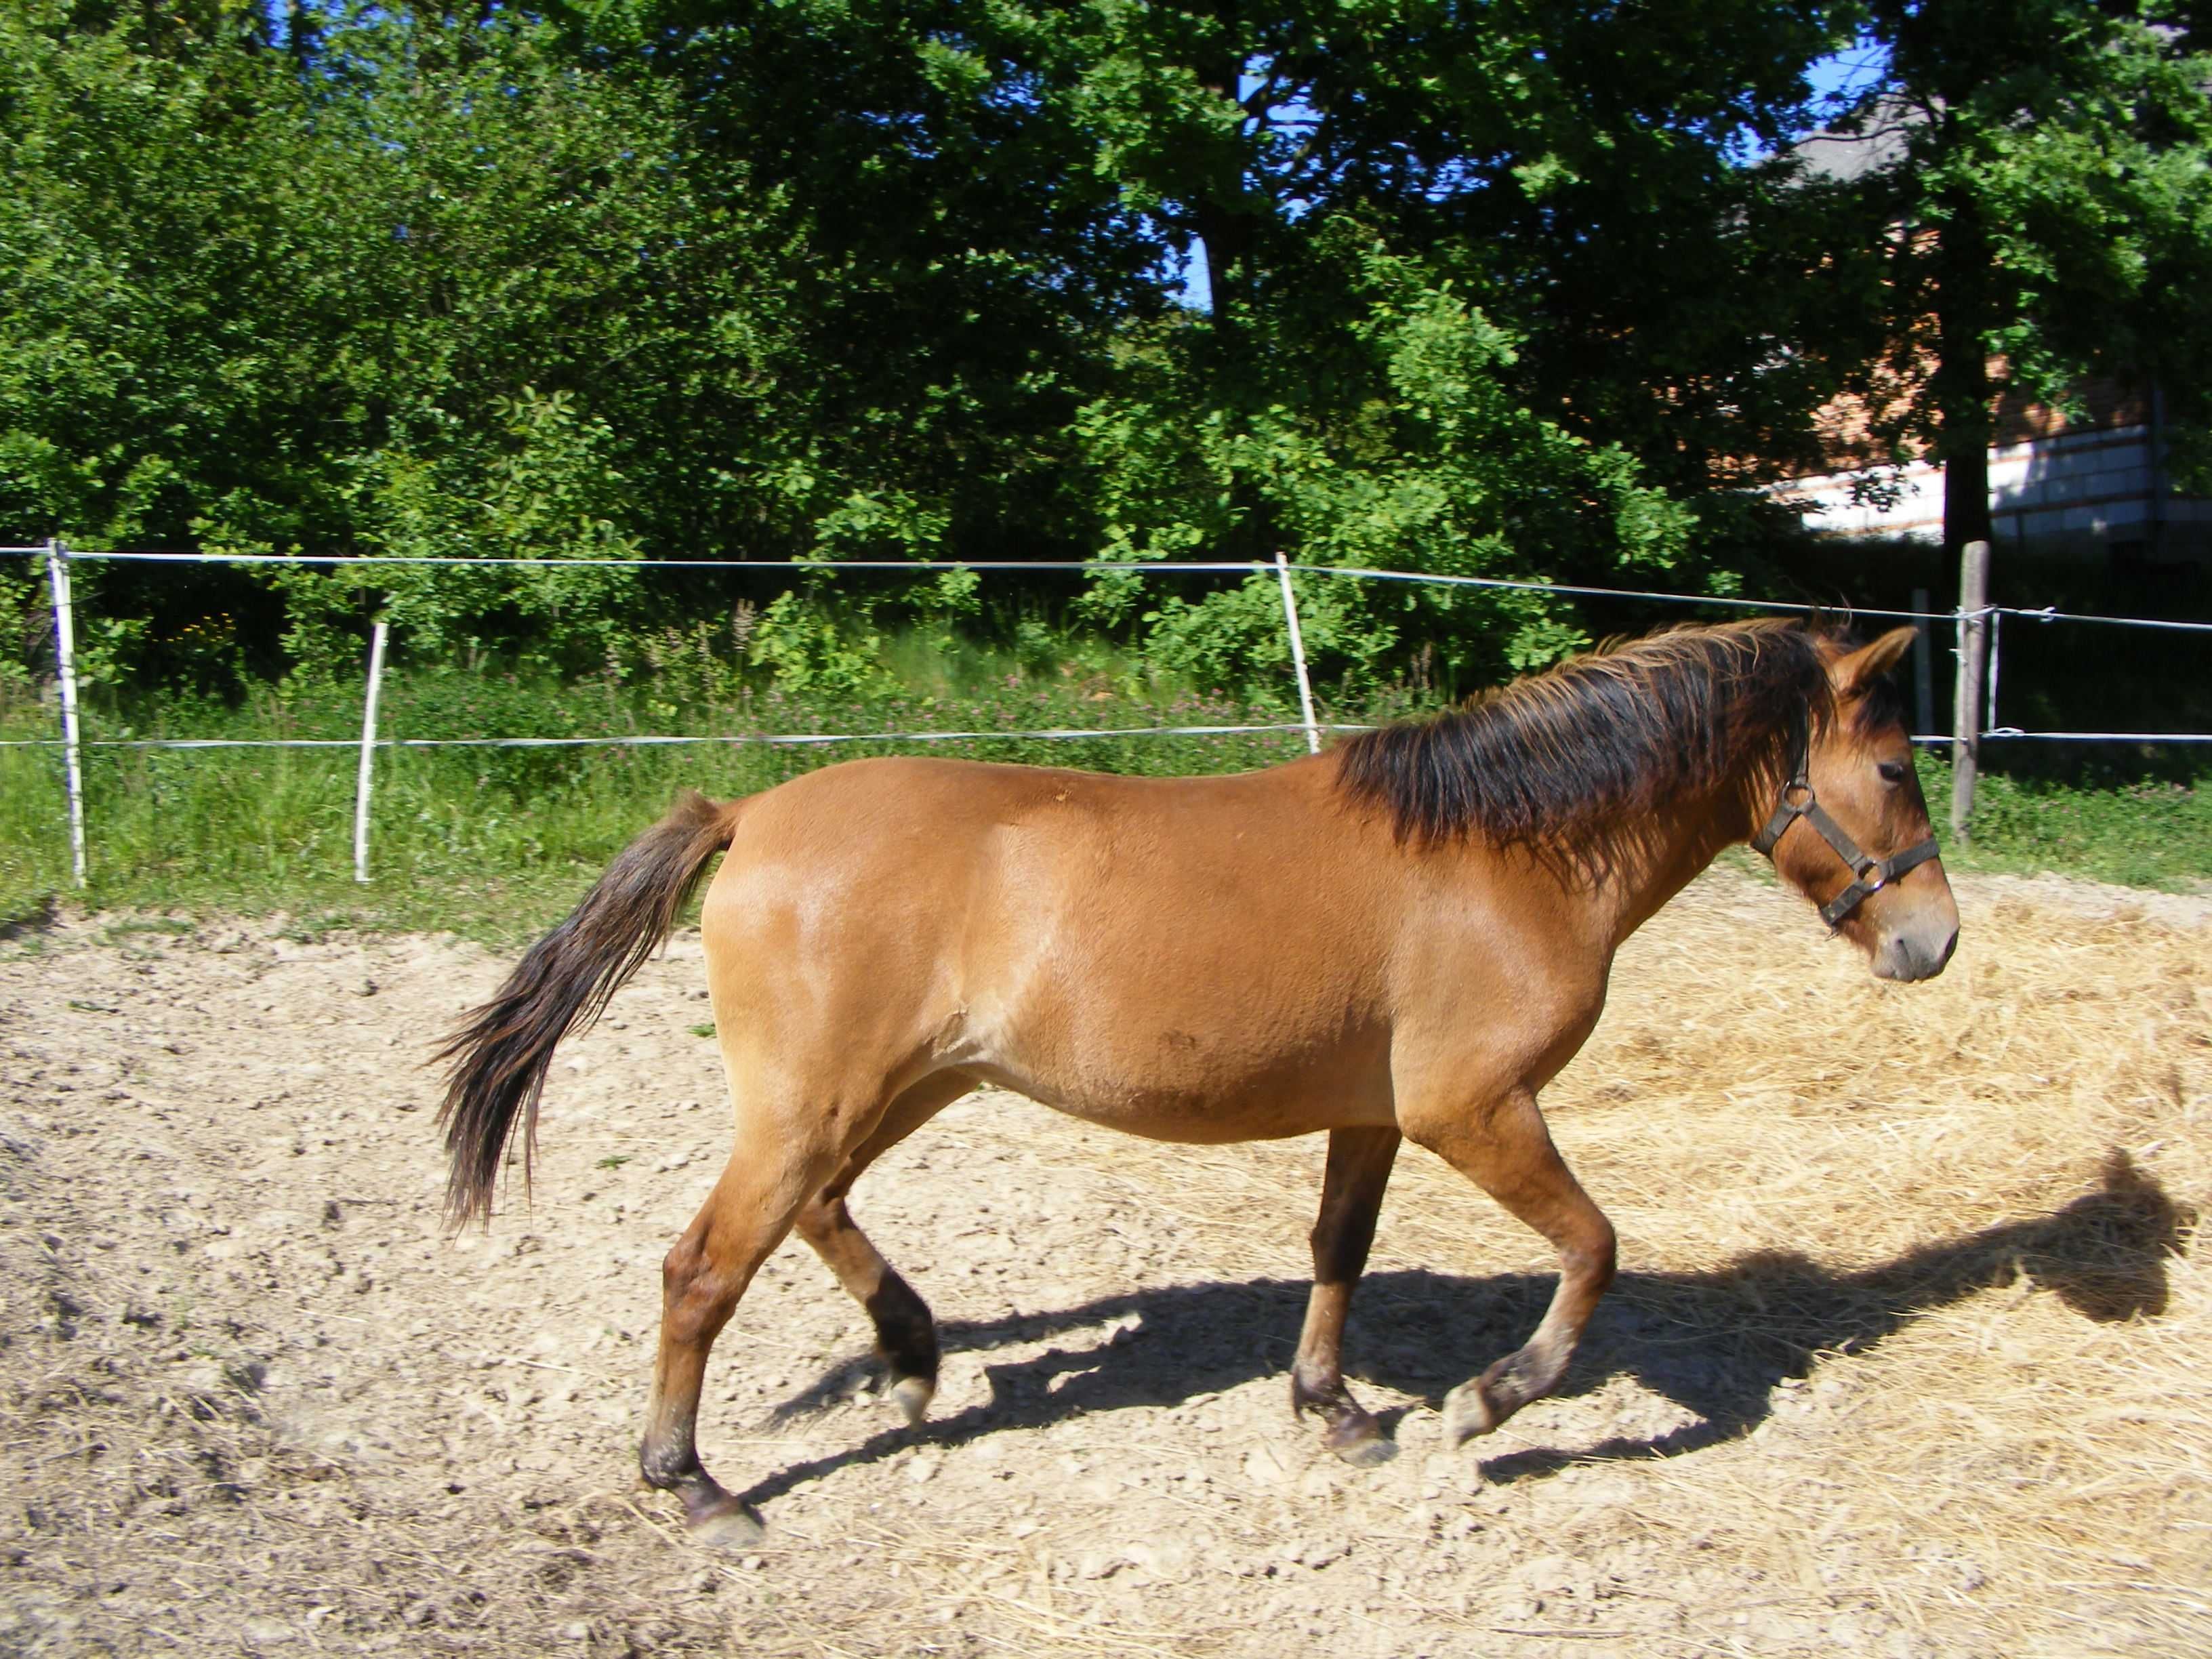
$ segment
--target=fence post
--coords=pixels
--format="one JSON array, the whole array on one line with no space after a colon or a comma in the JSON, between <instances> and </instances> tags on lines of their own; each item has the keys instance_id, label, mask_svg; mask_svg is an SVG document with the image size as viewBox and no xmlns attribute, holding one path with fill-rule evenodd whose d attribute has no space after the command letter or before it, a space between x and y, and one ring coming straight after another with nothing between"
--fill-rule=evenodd
<instances>
[{"instance_id":1,"label":"fence post","mask_svg":"<svg viewBox=\"0 0 2212 1659\"><path fill-rule=\"evenodd\" d=\"M1920 614L1915 617L1914 675L1916 698L1916 734L1934 735L1936 730L1933 688L1932 649L1929 617L1932 604L1929 589L1914 588L1911 597L1912 610Z\"/></svg>"},{"instance_id":2,"label":"fence post","mask_svg":"<svg viewBox=\"0 0 2212 1659\"><path fill-rule=\"evenodd\" d=\"M360 884L368 883L368 854L370 805L378 705L387 635L387 623L380 619L374 624L365 698L363 722L358 764L354 834L355 879Z\"/></svg>"},{"instance_id":3,"label":"fence post","mask_svg":"<svg viewBox=\"0 0 2212 1659\"><path fill-rule=\"evenodd\" d=\"M1301 629L1293 595L1291 576L1285 556L1279 550L1275 560L1287 623L1291 653L1296 675L1310 753L1319 754L1321 741L1303 648Z\"/></svg>"},{"instance_id":4,"label":"fence post","mask_svg":"<svg viewBox=\"0 0 2212 1659\"><path fill-rule=\"evenodd\" d=\"M88 881L81 754L81 738L74 654L73 598L67 550L58 537L46 544L53 604L57 658L65 759L71 851L75 885L82 890Z\"/></svg>"},{"instance_id":5,"label":"fence post","mask_svg":"<svg viewBox=\"0 0 2212 1659\"><path fill-rule=\"evenodd\" d=\"M1965 543L1961 551L1958 664L1954 714L1954 785L1950 823L1952 838L1961 844L1970 840L1969 823L1973 804L1983 720L1983 698L1989 629L1987 605L1990 544L1985 539Z\"/></svg>"}]
</instances>

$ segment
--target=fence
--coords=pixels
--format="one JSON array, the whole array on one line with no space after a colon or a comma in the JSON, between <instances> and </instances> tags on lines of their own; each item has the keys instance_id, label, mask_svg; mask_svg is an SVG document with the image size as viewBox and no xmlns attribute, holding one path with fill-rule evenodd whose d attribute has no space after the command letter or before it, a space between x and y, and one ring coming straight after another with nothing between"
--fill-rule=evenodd
<instances>
[{"instance_id":1,"label":"fence","mask_svg":"<svg viewBox=\"0 0 2212 1659\"><path fill-rule=\"evenodd\" d=\"M1322 732L1364 729L1316 719L1292 577L1429 585L1773 612L1814 613L1825 608L1801 603L1352 567L1293 563L1279 552L1271 564L1245 562L757 561L562 560L556 567L821 571L826 570L1124 573L1155 576L1275 574L1279 582L1302 718L1297 723L1065 728L1020 732L951 731L542 738L398 738L378 735L377 711L387 638L384 622L373 627L360 739L303 738L82 738L79 720L70 566L80 562L309 566L541 566L555 562L536 560L82 551L54 540L39 547L0 547L0 555L44 558L52 591L62 731L58 738L9 739L4 747L59 747L64 750L73 875L81 888L88 879L82 757L83 749L357 748L354 837L356 880L367 883L375 753L380 749L719 745L824 746L858 742L937 743L983 739L1066 739L1303 732L1310 752L1319 752ZM1930 623L1950 623L1956 629L1959 665L1953 733L1916 732L1915 744L1952 746L1955 757L1953 836L1964 839L1980 743L1989 740L2212 744L2212 732L2031 732L1997 722L2003 619L2212 633L2212 623L2102 616L1987 604L1987 543L1973 543L1965 550L1960 606L1940 611L1918 600L1914 610L1863 609L1853 615L1912 622L1919 634L1916 659L1920 725L1932 726Z\"/></svg>"}]
</instances>

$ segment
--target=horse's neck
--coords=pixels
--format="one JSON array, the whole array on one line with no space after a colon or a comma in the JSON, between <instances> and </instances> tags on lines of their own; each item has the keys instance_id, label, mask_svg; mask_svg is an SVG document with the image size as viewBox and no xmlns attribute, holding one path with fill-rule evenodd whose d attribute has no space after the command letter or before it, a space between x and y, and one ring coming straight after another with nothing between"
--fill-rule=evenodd
<instances>
[{"instance_id":1,"label":"horse's neck","mask_svg":"<svg viewBox=\"0 0 2212 1659\"><path fill-rule=\"evenodd\" d=\"M1747 811L1746 781L1731 778L1707 792L1672 802L1609 836L1589 892L1600 927L1615 948L1706 868L1728 847L1746 839Z\"/></svg>"}]
</instances>

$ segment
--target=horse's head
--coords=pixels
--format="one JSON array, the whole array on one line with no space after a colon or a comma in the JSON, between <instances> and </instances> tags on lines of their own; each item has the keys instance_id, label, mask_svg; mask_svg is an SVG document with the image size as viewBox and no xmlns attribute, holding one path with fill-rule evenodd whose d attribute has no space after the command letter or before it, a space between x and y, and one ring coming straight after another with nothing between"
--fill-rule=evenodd
<instances>
[{"instance_id":1,"label":"horse's head","mask_svg":"<svg viewBox=\"0 0 2212 1659\"><path fill-rule=\"evenodd\" d=\"M1771 856L1778 872L1820 908L1824 921L1868 953L1876 977L1905 981L1924 980L1942 971L1955 946L1960 916L1936 852L1924 799L1918 784L1900 700L1886 678L1915 639L1913 629L1899 628L1856 650L1838 647L1827 663L1834 706L1832 718L1812 722L1788 762L1778 799L1760 808L1771 812L1752 845Z\"/></svg>"}]
</instances>

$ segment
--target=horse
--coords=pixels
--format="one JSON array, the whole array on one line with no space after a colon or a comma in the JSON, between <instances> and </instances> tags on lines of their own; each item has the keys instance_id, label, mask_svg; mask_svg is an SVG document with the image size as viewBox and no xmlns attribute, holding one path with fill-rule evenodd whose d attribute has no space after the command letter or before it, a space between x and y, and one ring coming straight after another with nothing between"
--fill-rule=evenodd
<instances>
[{"instance_id":1,"label":"horse","mask_svg":"<svg viewBox=\"0 0 2212 1659\"><path fill-rule=\"evenodd\" d=\"M854 759L726 804L689 793L629 847L444 1046L449 1223L485 1222L518 1124L526 1188L539 1100L556 1042L590 1021L669 932L718 854L700 919L713 1010L734 1111L733 1150L705 1203L665 1258L657 1358L638 1458L646 1481L678 1495L695 1538L740 1547L761 1536L761 1517L707 1473L694 1438L705 1364L757 1268L794 1227L871 1317L894 1401L919 1424L937 1386L939 1346L929 1308L853 1221L847 1194L871 1164L955 1100L988 1083L1088 1121L1166 1141L1202 1145L1328 1133L1310 1302L1289 1378L1293 1415L1317 1415L1326 1446L1358 1464L1395 1450L1343 1381L1341 1336L1402 1139L1441 1157L1555 1247L1561 1272L1547 1310L1525 1343L1444 1396L1449 1443L1487 1433L1558 1384L1616 1264L1615 1231L1554 1149L1537 1097L1595 1027L1619 945L1728 846L1749 841L1887 981L1926 980L1949 960L1959 927L1888 673L1914 637L1906 627L1860 646L1824 624L1766 619L1671 629L1580 656L1434 717L1369 730L1318 755L1243 774L1160 780L919 757Z\"/></svg>"}]
</instances>

